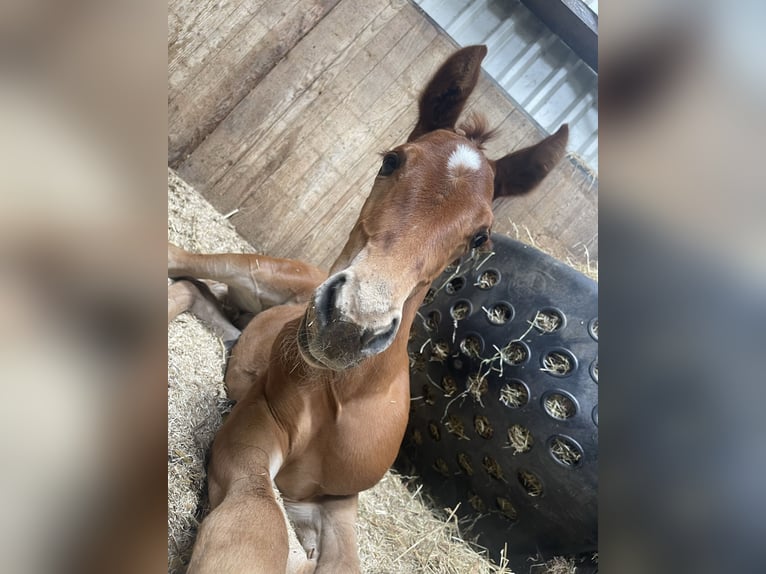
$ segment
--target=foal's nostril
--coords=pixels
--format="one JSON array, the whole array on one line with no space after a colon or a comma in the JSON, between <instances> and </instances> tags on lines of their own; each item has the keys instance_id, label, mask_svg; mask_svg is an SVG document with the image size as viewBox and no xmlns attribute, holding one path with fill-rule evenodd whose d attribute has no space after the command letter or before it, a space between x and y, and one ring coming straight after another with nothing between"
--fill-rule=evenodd
<instances>
[{"instance_id":1,"label":"foal's nostril","mask_svg":"<svg viewBox=\"0 0 766 574\"><path fill-rule=\"evenodd\" d=\"M325 326L331 322L336 311L336 304L338 295L341 288L346 282L346 275L340 274L330 278L320 291L315 301L315 309L316 315L321 325Z\"/></svg>"},{"instance_id":2,"label":"foal's nostril","mask_svg":"<svg viewBox=\"0 0 766 574\"><path fill-rule=\"evenodd\" d=\"M377 332L370 330L366 330L362 333L361 340L361 350L367 354L375 354L386 349L393 339L398 329L399 321L396 317L391 323L388 329L383 332Z\"/></svg>"}]
</instances>

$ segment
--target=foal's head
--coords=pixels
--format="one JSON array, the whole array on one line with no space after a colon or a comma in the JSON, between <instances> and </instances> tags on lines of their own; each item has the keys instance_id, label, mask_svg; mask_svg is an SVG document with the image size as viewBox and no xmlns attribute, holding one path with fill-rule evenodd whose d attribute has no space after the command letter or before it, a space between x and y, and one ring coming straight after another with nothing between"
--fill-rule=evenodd
<instances>
[{"instance_id":1,"label":"foal's head","mask_svg":"<svg viewBox=\"0 0 766 574\"><path fill-rule=\"evenodd\" d=\"M405 305L410 298L423 296L425 290L450 261L487 241L493 221L492 202L495 197L525 193L534 188L563 156L567 140L567 127L534 146L510 154L496 161L486 159L481 144L491 135L479 117L455 129L457 120L469 95L477 83L481 61L486 54L486 46L472 46L460 50L447 60L432 78L420 99L418 123L406 142L384 154L375 183L345 246L328 279L318 287L299 329L299 349L308 363L336 370L345 369L388 348L399 330Z\"/></svg>"}]
</instances>

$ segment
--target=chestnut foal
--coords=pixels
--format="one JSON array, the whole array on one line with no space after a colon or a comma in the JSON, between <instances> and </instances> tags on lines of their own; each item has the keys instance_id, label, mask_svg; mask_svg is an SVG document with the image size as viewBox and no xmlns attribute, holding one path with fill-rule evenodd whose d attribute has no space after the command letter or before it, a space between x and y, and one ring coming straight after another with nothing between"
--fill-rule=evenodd
<instances>
[{"instance_id":1,"label":"chestnut foal","mask_svg":"<svg viewBox=\"0 0 766 574\"><path fill-rule=\"evenodd\" d=\"M407 142L386 153L369 196L343 250L328 275L305 263L256 255L196 255L169 245L168 276L203 278L227 284L229 301L244 312L256 313L233 349L226 376L227 391L237 403L214 440L209 465L209 491L212 511L200 526L189 573L283 573L288 559L288 537L284 517L276 501L273 483L277 486L307 558L298 571L330 573L360 572L355 530L358 493L373 486L382 477L397 455L406 425L410 401L407 344L410 327L430 284L449 262L487 241L492 222L492 198L525 193L534 188L563 156L568 134L566 125L543 142L493 161L483 156L481 143L490 135L479 119L455 129L456 121L477 81L486 46L473 46L459 50L438 69L419 100L419 119ZM191 281L177 281L169 289L169 319L188 308L212 324L231 343L239 333Z\"/></svg>"}]
</instances>

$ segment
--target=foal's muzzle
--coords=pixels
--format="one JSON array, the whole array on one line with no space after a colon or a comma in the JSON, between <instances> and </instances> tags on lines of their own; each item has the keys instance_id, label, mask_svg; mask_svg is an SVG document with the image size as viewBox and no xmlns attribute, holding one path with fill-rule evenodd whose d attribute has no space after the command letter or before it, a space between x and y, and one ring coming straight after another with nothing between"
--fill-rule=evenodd
<instances>
[{"instance_id":1,"label":"foal's muzzle","mask_svg":"<svg viewBox=\"0 0 766 574\"><path fill-rule=\"evenodd\" d=\"M299 334L299 348L309 361L334 370L344 370L357 364L362 360L382 352L390 346L396 336L401 321L399 312L373 314L368 316L359 312L359 308L364 306L362 299L365 295L354 288L352 274L345 272L341 272L331 277L317 289L301 324Z\"/></svg>"}]
</instances>

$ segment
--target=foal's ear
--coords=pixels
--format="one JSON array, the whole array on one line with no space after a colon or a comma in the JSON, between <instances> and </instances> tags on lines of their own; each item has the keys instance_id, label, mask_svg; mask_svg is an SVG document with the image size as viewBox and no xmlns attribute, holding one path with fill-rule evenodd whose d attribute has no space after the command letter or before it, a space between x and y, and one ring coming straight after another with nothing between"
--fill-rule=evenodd
<instances>
[{"instance_id":1,"label":"foal's ear","mask_svg":"<svg viewBox=\"0 0 766 574\"><path fill-rule=\"evenodd\" d=\"M411 141L430 131L443 128L449 129L453 128L469 96L475 87L479 77L481 62L487 53L487 47L482 45L463 47L446 60L430 80L419 100L419 116L417 124L409 136L407 141Z\"/></svg>"},{"instance_id":2,"label":"foal's ear","mask_svg":"<svg viewBox=\"0 0 766 574\"><path fill-rule=\"evenodd\" d=\"M569 131L567 124L563 124L557 132L532 146L519 150L494 161L490 161L495 172L494 185L494 197L520 195L530 192L545 178L565 154Z\"/></svg>"}]
</instances>

